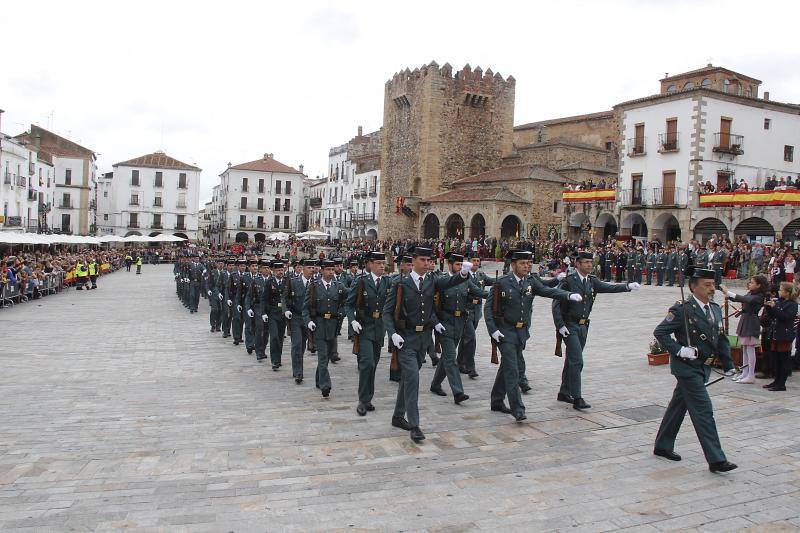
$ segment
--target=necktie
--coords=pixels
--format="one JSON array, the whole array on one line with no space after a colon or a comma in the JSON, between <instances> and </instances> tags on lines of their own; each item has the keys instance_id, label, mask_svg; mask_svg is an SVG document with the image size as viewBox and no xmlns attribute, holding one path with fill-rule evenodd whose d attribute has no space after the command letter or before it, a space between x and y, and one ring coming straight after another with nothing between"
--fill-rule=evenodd
<instances>
[{"instance_id":1,"label":"necktie","mask_svg":"<svg viewBox=\"0 0 800 533\"><path fill-rule=\"evenodd\" d=\"M424 280L424 276L421 276L418 278L417 289L420 290Z\"/></svg>"},{"instance_id":2,"label":"necktie","mask_svg":"<svg viewBox=\"0 0 800 533\"><path fill-rule=\"evenodd\" d=\"M710 322L708 323L713 323L712 314L711 316L710 308L708 304L704 305L706 319Z\"/></svg>"}]
</instances>

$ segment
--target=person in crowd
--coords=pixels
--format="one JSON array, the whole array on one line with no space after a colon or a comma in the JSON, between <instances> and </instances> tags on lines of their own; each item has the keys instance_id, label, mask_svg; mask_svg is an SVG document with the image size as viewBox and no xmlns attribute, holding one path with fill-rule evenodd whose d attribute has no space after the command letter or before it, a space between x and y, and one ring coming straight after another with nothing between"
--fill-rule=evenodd
<instances>
[{"instance_id":1,"label":"person in crowd","mask_svg":"<svg viewBox=\"0 0 800 533\"><path fill-rule=\"evenodd\" d=\"M729 290L725 284L721 285L721 290L728 300L742 303L741 314L736 330L743 354L742 365L743 371L733 379L742 384L751 384L755 382L756 353L755 349L760 343L759 337L761 330L759 315L767 296L769 284L765 276L757 275L750 279L747 285L748 293L739 295Z\"/></svg>"},{"instance_id":2,"label":"person in crowd","mask_svg":"<svg viewBox=\"0 0 800 533\"><path fill-rule=\"evenodd\" d=\"M779 287L778 298L769 300L766 304L766 313L772 320L767 334L769 343L768 347L771 352L774 363L774 381L763 387L772 391L786 391L786 380L792 371L790 355L792 344L796 337L796 330L795 323L798 311L797 296L795 285L789 282L782 282Z\"/></svg>"}]
</instances>

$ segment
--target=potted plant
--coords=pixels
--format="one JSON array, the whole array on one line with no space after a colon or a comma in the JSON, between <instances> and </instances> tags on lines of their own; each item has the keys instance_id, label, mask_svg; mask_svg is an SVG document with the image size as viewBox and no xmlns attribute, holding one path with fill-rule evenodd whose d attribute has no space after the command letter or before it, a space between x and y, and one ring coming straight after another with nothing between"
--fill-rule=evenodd
<instances>
[{"instance_id":1,"label":"potted plant","mask_svg":"<svg viewBox=\"0 0 800 533\"><path fill-rule=\"evenodd\" d=\"M649 343L649 351L647 355L649 365L653 366L667 364L669 363L669 354L660 344L655 338Z\"/></svg>"}]
</instances>

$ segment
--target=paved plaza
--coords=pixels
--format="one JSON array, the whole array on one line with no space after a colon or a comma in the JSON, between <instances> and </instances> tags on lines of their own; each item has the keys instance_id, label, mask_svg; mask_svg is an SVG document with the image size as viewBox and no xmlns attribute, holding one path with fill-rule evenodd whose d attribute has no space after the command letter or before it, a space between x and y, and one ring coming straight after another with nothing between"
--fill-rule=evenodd
<instances>
[{"instance_id":1,"label":"paved plaza","mask_svg":"<svg viewBox=\"0 0 800 533\"><path fill-rule=\"evenodd\" d=\"M298 387L291 378L288 339L279 373L209 330L207 306L202 300L200 314L189 314L176 299L171 266L145 266L141 276L120 272L101 278L99 291L68 292L0 312L3 348L0 358L0 530L35 532L100 530L241 532L246 531L540 531L671 530L675 529L784 531L800 530L800 423L797 378L790 378L788 393L776 393L726 380L711 387L723 448L740 469L725 475L710 474L688 416L676 446L684 461L675 463L651 455L655 432L674 385L667 366L647 366L646 354L653 329L679 295L678 288L645 287L637 293L600 295L594 309L585 360L583 393L593 409L581 413L556 400L562 360L553 356L554 337L549 300L535 301L533 339L525 353L533 391L524 398L529 419L520 425L510 416L489 411L489 392L497 367L489 363L489 338L481 322L477 380L464 379L470 401L455 406L450 393L445 399L427 392L434 371L428 362L421 372L420 414L427 440L418 445L389 424L397 386L388 381L388 356L381 359L374 412L363 418L355 414L357 373L347 340L340 342L341 363L332 366L333 392L325 401L313 384L315 357L306 357L306 381Z\"/></svg>"}]
</instances>

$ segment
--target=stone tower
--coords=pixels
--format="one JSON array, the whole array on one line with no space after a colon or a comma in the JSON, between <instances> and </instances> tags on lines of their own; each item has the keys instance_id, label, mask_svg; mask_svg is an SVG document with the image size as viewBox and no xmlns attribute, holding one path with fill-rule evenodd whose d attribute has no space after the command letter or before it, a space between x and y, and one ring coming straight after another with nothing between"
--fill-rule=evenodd
<instances>
[{"instance_id":1,"label":"stone tower","mask_svg":"<svg viewBox=\"0 0 800 533\"><path fill-rule=\"evenodd\" d=\"M454 74L449 64L440 67L434 62L411 71L407 69L395 75L385 84L379 232L382 239L417 238L420 233L419 200L449 189L452 181L500 166L500 159L511 154L512 145L515 80L510 76L506 79L488 69L485 73L478 67L473 70L469 65ZM403 198L404 209L397 211L397 198Z\"/></svg>"}]
</instances>

